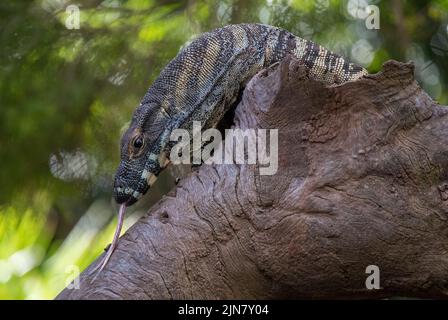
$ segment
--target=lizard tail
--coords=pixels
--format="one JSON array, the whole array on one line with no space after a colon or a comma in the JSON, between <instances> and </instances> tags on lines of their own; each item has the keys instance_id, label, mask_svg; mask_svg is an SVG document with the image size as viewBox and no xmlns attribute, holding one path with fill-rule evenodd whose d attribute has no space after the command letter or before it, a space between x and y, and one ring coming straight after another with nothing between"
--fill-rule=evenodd
<instances>
[{"instance_id":1,"label":"lizard tail","mask_svg":"<svg viewBox=\"0 0 448 320\"><path fill-rule=\"evenodd\" d=\"M287 54L291 54L304 63L308 69L312 78L331 84L337 83L337 84L356 79L368 74L367 70L355 64L345 61L343 57L328 50L318 45L311 41L303 39L283 29L271 28L266 40L265 55L267 66L279 61Z\"/></svg>"},{"instance_id":2,"label":"lizard tail","mask_svg":"<svg viewBox=\"0 0 448 320\"><path fill-rule=\"evenodd\" d=\"M292 52L296 58L304 62L305 65L309 68L311 76L316 79L329 83L341 83L360 78L368 73L367 70L360 66L346 61L341 56L330 51L310 41L296 37L292 38L293 44Z\"/></svg>"}]
</instances>

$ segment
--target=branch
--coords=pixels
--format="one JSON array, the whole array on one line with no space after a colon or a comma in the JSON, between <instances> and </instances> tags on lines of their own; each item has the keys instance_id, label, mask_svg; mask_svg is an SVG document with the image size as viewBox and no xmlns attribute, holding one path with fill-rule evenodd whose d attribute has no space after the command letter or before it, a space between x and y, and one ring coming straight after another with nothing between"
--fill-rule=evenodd
<instances>
[{"instance_id":1,"label":"branch","mask_svg":"<svg viewBox=\"0 0 448 320\"><path fill-rule=\"evenodd\" d=\"M382 72L340 85L328 86L308 78L305 68L295 59L288 57L277 67L262 71L249 82L235 114L235 126L242 128L279 129L279 167L276 175L260 176L255 165L205 165L185 179L122 236L119 245L108 266L92 285L91 271L99 259L80 275L80 290L62 290L58 299L234 299L297 298L375 298L392 296L447 297L448 279L448 108L438 105L414 82L412 65L390 61L384 64ZM380 268L380 290L366 290L366 268L371 264Z\"/></svg>"}]
</instances>

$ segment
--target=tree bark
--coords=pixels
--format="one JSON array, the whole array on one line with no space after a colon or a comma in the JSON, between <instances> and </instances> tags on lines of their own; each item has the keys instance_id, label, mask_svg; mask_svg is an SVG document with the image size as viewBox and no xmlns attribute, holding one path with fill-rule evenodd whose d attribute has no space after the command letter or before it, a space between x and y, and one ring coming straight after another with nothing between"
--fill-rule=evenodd
<instances>
[{"instance_id":1,"label":"tree bark","mask_svg":"<svg viewBox=\"0 0 448 320\"><path fill-rule=\"evenodd\" d=\"M57 299L262 299L295 298L374 298L393 296L447 298L448 289L448 108L437 104L419 86L413 78L413 65L390 61L385 63L381 72L345 84L328 86L309 78L303 64L288 56L277 66L260 72L248 84L235 113L235 127L279 129L279 165L277 175L261 176L256 165L203 165L184 180L123 235L109 264L99 277L91 284L95 262L80 275L80 289L62 291ZM380 273L380 289L366 289L366 267L370 265L378 266Z\"/></svg>"}]
</instances>

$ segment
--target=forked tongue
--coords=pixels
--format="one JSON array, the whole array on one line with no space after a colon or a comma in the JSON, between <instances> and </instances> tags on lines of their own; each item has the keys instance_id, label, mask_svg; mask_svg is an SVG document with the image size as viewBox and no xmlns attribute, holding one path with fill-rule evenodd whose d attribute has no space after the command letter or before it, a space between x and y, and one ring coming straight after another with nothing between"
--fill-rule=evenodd
<instances>
[{"instance_id":1,"label":"forked tongue","mask_svg":"<svg viewBox=\"0 0 448 320\"><path fill-rule=\"evenodd\" d=\"M117 246L120 234L123 224L126 208L126 203L123 203L120 207L119 209L118 222L114 235L112 242L107 251L106 254L101 261L94 269L92 272L98 271L94 277L92 281L93 282L101 272L107 264Z\"/></svg>"}]
</instances>

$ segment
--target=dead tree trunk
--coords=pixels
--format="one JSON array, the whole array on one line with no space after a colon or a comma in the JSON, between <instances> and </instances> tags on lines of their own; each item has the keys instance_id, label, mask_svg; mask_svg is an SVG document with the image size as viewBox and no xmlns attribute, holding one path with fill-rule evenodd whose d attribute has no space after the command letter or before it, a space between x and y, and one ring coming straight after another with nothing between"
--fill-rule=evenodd
<instances>
[{"instance_id":1,"label":"dead tree trunk","mask_svg":"<svg viewBox=\"0 0 448 320\"><path fill-rule=\"evenodd\" d=\"M95 282L91 284L93 264L82 273L78 290L65 289L57 298L64 299L110 298L115 299L172 299L357 298L374 298L391 296L448 297L448 108L437 104L414 82L412 65L392 61L385 64L382 72L342 85L327 86L309 79L303 66L293 58L287 58L277 67L261 72L251 80L236 111L235 126L242 128L279 129L279 167L276 175L262 177L255 165L204 165L181 183L123 236L109 264ZM380 289L368 290L365 285L368 265L377 265L380 271Z\"/></svg>"}]
</instances>

